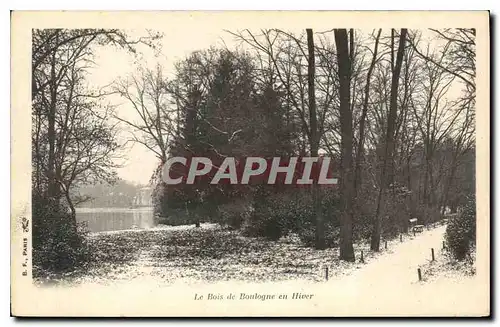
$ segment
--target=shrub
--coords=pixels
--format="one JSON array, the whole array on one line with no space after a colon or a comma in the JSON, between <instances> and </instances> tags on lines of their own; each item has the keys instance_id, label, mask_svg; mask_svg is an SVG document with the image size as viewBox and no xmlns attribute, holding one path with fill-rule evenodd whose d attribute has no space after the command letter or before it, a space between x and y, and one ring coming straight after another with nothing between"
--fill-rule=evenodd
<instances>
[{"instance_id":1,"label":"shrub","mask_svg":"<svg viewBox=\"0 0 500 327\"><path fill-rule=\"evenodd\" d=\"M155 186L152 193L152 199L154 211L154 215L160 217L165 216L165 215L168 210L166 210L168 206L167 198L166 194L167 190L167 186L166 184L162 182L155 185Z\"/></svg>"},{"instance_id":2,"label":"shrub","mask_svg":"<svg viewBox=\"0 0 500 327\"><path fill-rule=\"evenodd\" d=\"M449 253L457 260L462 260L466 258L466 256L470 254L472 248L475 247L476 233L476 217L475 198L470 197L462 211L454 218L450 220L446 229L445 239Z\"/></svg>"},{"instance_id":3,"label":"shrub","mask_svg":"<svg viewBox=\"0 0 500 327\"><path fill-rule=\"evenodd\" d=\"M370 240L372 232L372 226L374 218L374 213L369 214L365 211L359 212L353 218L353 241L361 241Z\"/></svg>"},{"instance_id":4,"label":"shrub","mask_svg":"<svg viewBox=\"0 0 500 327\"><path fill-rule=\"evenodd\" d=\"M290 232L297 233L307 246L312 246L309 234L315 235L315 213L311 195L308 190L303 190L286 193L274 193L266 192L265 187L257 190L256 196L254 198L254 210L249 218L244 221L242 228L244 235L249 236L263 236L272 240L276 240ZM338 226L337 199L332 192L324 192L321 197L322 201L320 206L325 223L326 232L324 237L331 237L326 242L333 246L335 235L332 231L334 226Z\"/></svg>"},{"instance_id":5,"label":"shrub","mask_svg":"<svg viewBox=\"0 0 500 327\"><path fill-rule=\"evenodd\" d=\"M253 211L251 204L243 200L239 200L234 202L220 205L218 209L219 213L219 223L224 226L228 226L234 230L239 230L242 226L245 221L249 220L251 215Z\"/></svg>"},{"instance_id":6,"label":"shrub","mask_svg":"<svg viewBox=\"0 0 500 327\"><path fill-rule=\"evenodd\" d=\"M242 235L250 237L264 237L270 240L277 240L285 235L285 229L281 221L279 221L277 216L274 216L262 211L255 211L250 217L243 222L242 227Z\"/></svg>"},{"instance_id":7,"label":"shrub","mask_svg":"<svg viewBox=\"0 0 500 327\"><path fill-rule=\"evenodd\" d=\"M298 235L303 244L308 247L315 247L316 241L315 229L312 225L305 228L298 232ZM335 228L328 224L325 231L325 244L327 248L332 248L338 245L339 235L340 235L339 228Z\"/></svg>"},{"instance_id":8,"label":"shrub","mask_svg":"<svg viewBox=\"0 0 500 327\"><path fill-rule=\"evenodd\" d=\"M225 224L227 224L230 228L231 229L235 230L239 230L241 227L245 219L243 214L238 213L231 213L229 214L223 214L222 218Z\"/></svg>"},{"instance_id":9,"label":"shrub","mask_svg":"<svg viewBox=\"0 0 500 327\"><path fill-rule=\"evenodd\" d=\"M88 232L84 225L78 225L67 209L55 201L34 195L32 206L32 219L33 259L34 273L35 277L39 277L42 273L59 273L73 270L86 265L90 262L92 251L85 237Z\"/></svg>"},{"instance_id":10,"label":"shrub","mask_svg":"<svg viewBox=\"0 0 500 327\"><path fill-rule=\"evenodd\" d=\"M441 219L441 215L440 208L438 207L430 207L426 205L422 204L420 204L416 209L415 216L421 224L431 224L436 222L440 220Z\"/></svg>"},{"instance_id":11,"label":"shrub","mask_svg":"<svg viewBox=\"0 0 500 327\"><path fill-rule=\"evenodd\" d=\"M185 209L175 208L177 209L169 209L167 213L164 216L158 217L158 223L161 224L174 226L185 225L191 225L201 221L201 218L199 214L196 210L192 209L187 210Z\"/></svg>"},{"instance_id":12,"label":"shrub","mask_svg":"<svg viewBox=\"0 0 500 327\"><path fill-rule=\"evenodd\" d=\"M255 189L251 214L246 217L245 218L242 224L242 234L251 237L265 237L271 240L278 240L281 236L285 235L286 223L283 219L283 217L278 214L272 198L273 194L270 189L264 186L260 186Z\"/></svg>"}]
</instances>

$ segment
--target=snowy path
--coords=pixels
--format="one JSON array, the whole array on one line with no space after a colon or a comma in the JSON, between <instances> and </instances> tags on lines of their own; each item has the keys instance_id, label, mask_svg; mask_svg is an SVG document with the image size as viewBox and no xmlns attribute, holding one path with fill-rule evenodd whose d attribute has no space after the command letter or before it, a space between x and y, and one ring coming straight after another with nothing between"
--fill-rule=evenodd
<instances>
[{"instance_id":1,"label":"snowy path","mask_svg":"<svg viewBox=\"0 0 500 327\"><path fill-rule=\"evenodd\" d=\"M389 243L389 251L394 252L381 255L369 262L365 266L349 275L339 279L335 279L328 282L328 288L337 294L334 311L339 313L352 311L353 307L366 309L366 315L373 315L396 314L403 316L414 314L434 315L477 314L476 304L483 304L485 300L478 279L474 277L459 277L453 278L442 276L426 282L426 271L422 269L424 281L419 283L418 279L417 268L427 265L431 260L431 248L435 249L436 259L440 254L445 227L442 226L429 231L425 230L412 239L402 243L398 241Z\"/></svg>"},{"instance_id":2,"label":"snowy path","mask_svg":"<svg viewBox=\"0 0 500 327\"><path fill-rule=\"evenodd\" d=\"M417 268L422 265L427 264L431 258L431 248L434 248L437 256L441 248L445 227L441 226L432 230L418 234L410 240L406 239L402 244L397 239L389 243L387 253L384 253L366 264L363 268L356 271L348 277L343 278L343 282L364 283L369 283L364 286L390 285L393 287L400 285L404 285L418 281ZM372 277L376 275L376 279ZM376 284L372 283L376 280ZM383 248L383 243L380 247Z\"/></svg>"}]
</instances>

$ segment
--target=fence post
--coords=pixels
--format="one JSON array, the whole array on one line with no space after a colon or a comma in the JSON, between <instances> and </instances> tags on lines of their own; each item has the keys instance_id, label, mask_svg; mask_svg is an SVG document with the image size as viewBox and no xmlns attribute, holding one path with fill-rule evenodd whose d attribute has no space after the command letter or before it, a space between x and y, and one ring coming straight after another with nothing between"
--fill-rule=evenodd
<instances>
[{"instance_id":1,"label":"fence post","mask_svg":"<svg viewBox=\"0 0 500 327\"><path fill-rule=\"evenodd\" d=\"M385 241L385 248L387 251L387 241Z\"/></svg>"},{"instance_id":2,"label":"fence post","mask_svg":"<svg viewBox=\"0 0 500 327\"><path fill-rule=\"evenodd\" d=\"M325 271L326 281L328 281L329 275L329 270L328 265L326 268L325 266Z\"/></svg>"},{"instance_id":3,"label":"fence post","mask_svg":"<svg viewBox=\"0 0 500 327\"><path fill-rule=\"evenodd\" d=\"M402 235L401 233L400 236L400 242L403 242Z\"/></svg>"},{"instance_id":4,"label":"fence post","mask_svg":"<svg viewBox=\"0 0 500 327\"><path fill-rule=\"evenodd\" d=\"M361 254L360 260L363 264L364 262L364 260L363 251L362 249Z\"/></svg>"},{"instance_id":5,"label":"fence post","mask_svg":"<svg viewBox=\"0 0 500 327\"><path fill-rule=\"evenodd\" d=\"M434 250L432 247L431 250L432 261L435 261L435 255Z\"/></svg>"},{"instance_id":6,"label":"fence post","mask_svg":"<svg viewBox=\"0 0 500 327\"><path fill-rule=\"evenodd\" d=\"M419 281L421 281L422 280L421 269L419 268L417 269Z\"/></svg>"}]
</instances>

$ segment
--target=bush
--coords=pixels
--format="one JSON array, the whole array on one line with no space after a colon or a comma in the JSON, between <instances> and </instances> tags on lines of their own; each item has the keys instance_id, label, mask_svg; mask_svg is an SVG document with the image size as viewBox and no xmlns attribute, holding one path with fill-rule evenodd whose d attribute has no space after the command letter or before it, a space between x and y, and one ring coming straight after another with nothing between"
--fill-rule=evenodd
<instances>
[{"instance_id":1,"label":"bush","mask_svg":"<svg viewBox=\"0 0 500 327\"><path fill-rule=\"evenodd\" d=\"M436 222L440 220L441 219L441 215L440 208L438 207L430 207L426 205L421 204L416 208L415 217L418 218L419 224L431 224Z\"/></svg>"},{"instance_id":2,"label":"bush","mask_svg":"<svg viewBox=\"0 0 500 327\"><path fill-rule=\"evenodd\" d=\"M310 234L315 235L315 217L311 194L308 190L302 190L289 193L274 193L266 192L265 188L258 189L254 198L254 210L249 218L244 221L242 228L243 234L247 236L263 236L272 240L276 240L290 232L297 233L306 246L313 246ZM322 202L320 206L325 223L326 232L325 237L330 239L326 242L333 247L335 235L333 228L338 225L338 220L337 205L338 199L331 193L325 192L322 196Z\"/></svg>"},{"instance_id":3,"label":"bush","mask_svg":"<svg viewBox=\"0 0 500 327\"><path fill-rule=\"evenodd\" d=\"M272 198L273 196L271 189L264 186L259 186L254 191L253 203L252 207L253 209L250 214L244 220L241 227L243 236L254 237L265 237L270 240L278 240L281 236L285 235L286 223L280 215L276 211L276 207Z\"/></svg>"},{"instance_id":4,"label":"bush","mask_svg":"<svg viewBox=\"0 0 500 327\"><path fill-rule=\"evenodd\" d=\"M153 190L152 195L152 199L154 211L154 215L160 217L165 216L165 215L168 210L166 210L168 206L167 197L166 198L167 187L166 183L161 182L161 183L156 184L156 185Z\"/></svg>"},{"instance_id":5,"label":"bush","mask_svg":"<svg viewBox=\"0 0 500 327\"><path fill-rule=\"evenodd\" d=\"M84 225L78 225L70 213L61 205L53 200L33 195L32 212L33 263L35 277L39 277L42 273L60 273L73 270L76 268L87 265L92 257L92 252L85 236L88 232Z\"/></svg>"},{"instance_id":6,"label":"bush","mask_svg":"<svg viewBox=\"0 0 500 327\"><path fill-rule=\"evenodd\" d=\"M184 209L169 209L165 216L158 217L158 223L161 224L174 226L185 225L190 225L195 224L202 221L201 218L202 218L198 211L191 209L187 211Z\"/></svg>"},{"instance_id":7,"label":"bush","mask_svg":"<svg viewBox=\"0 0 500 327\"><path fill-rule=\"evenodd\" d=\"M264 237L270 240L277 240L282 237L285 233L285 229L281 221L279 221L277 216L274 216L261 211L255 212L247 219L243 222L242 227L242 235L250 237Z\"/></svg>"},{"instance_id":8,"label":"bush","mask_svg":"<svg viewBox=\"0 0 500 327\"><path fill-rule=\"evenodd\" d=\"M303 244L308 247L315 247L316 241L315 228L311 226L305 228L298 232L298 235ZM325 244L327 248L332 248L337 246L340 234L339 228L335 228L330 225L326 225L325 236Z\"/></svg>"},{"instance_id":9,"label":"bush","mask_svg":"<svg viewBox=\"0 0 500 327\"><path fill-rule=\"evenodd\" d=\"M253 212L253 208L250 204L243 200L239 200L234 202L220 205L218 209L219 213L219 223L223 226L229 226L229 228L235 230L239 230L242 226L244 222L249 220L252 213Z\"/></svg>"},{"instance_id":10,"label":"bush","mask_svg":"<svg viewBox=\"0 0 500 327\"><path fill-rule=\"evenodd\" d=\"M464 260L470 253L472 248L475 247L476 233L476 213L475 200L472 196L468 200L466 205L460 213L454 218L450 220L446 229L445 239L449 253L457 260Z\"/></svg>"}]
</instances>

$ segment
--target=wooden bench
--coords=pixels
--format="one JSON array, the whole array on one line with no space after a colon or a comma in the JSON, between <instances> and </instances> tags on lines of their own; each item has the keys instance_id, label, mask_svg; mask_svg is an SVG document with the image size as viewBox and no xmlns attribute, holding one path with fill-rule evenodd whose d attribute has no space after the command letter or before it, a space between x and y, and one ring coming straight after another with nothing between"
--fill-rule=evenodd
<instances>
[{"instance_id":1,"label":"wooden bench","mask_svg":"<svg viewBox=\"0 0 500 327\"><path fill-rule=\"evenodd\" d=\"M413 227L413 231L416 233L424 232L423 231L424 225L417 225Z\"/></svg>"}]
</instances>

